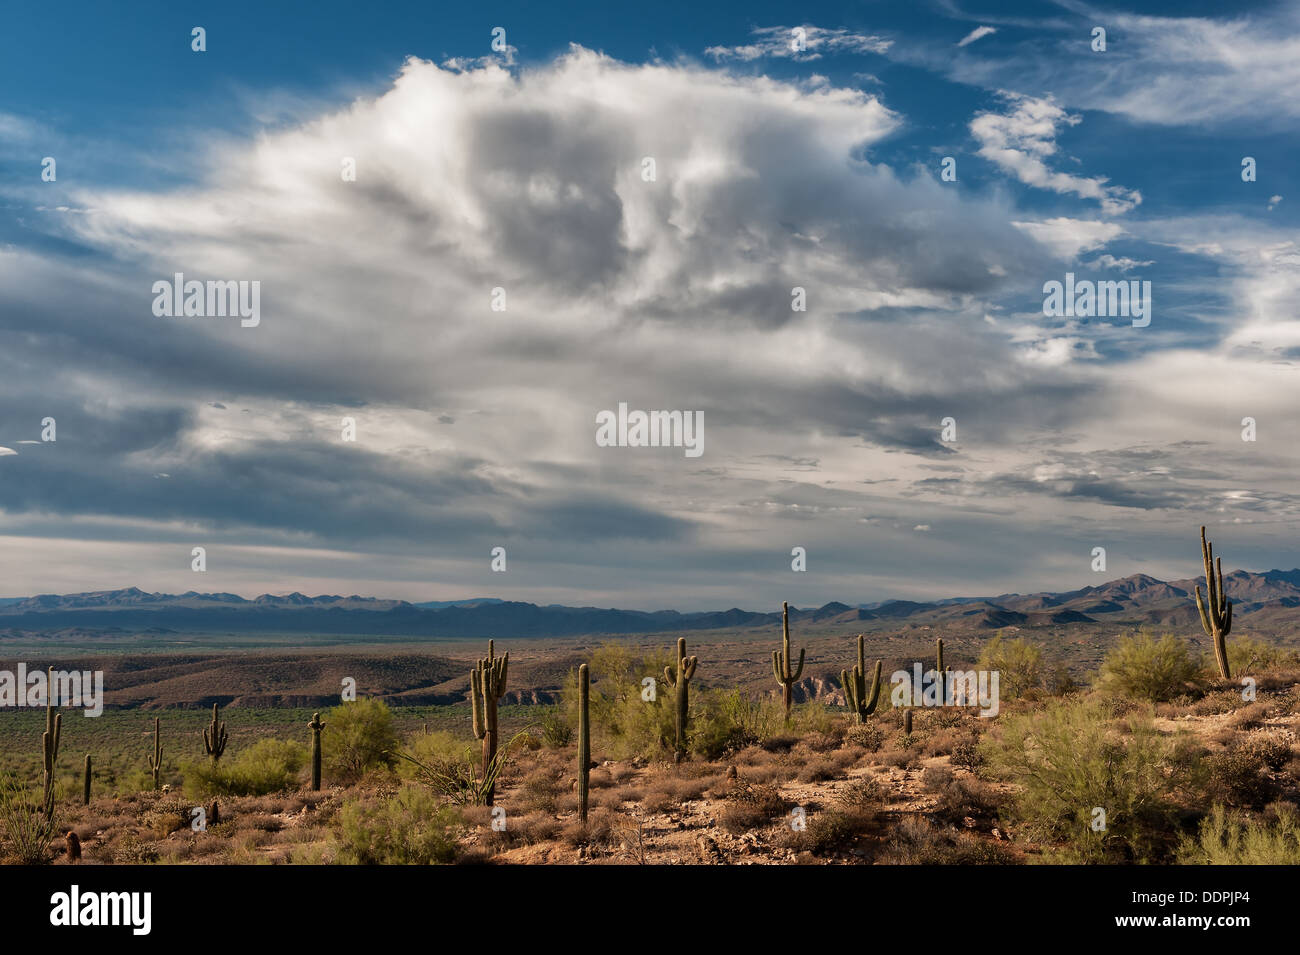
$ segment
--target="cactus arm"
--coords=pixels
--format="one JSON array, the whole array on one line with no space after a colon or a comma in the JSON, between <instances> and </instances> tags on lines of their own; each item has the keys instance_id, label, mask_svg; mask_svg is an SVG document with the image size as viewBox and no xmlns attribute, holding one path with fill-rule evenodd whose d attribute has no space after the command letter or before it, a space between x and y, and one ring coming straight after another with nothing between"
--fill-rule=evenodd
<instances>
[{"instance_id":1,"label":"cactus arm","mask_svg":"<svg viewBox=\"0 0 1300 955\"><path fill-rule=\"evenodd\" d=\"M801 648L799 652L799 661L796 670L791 676L791 681L794 682L799 680L804 667L805 657L805 648Z\"/></svg>"}]
</instances>

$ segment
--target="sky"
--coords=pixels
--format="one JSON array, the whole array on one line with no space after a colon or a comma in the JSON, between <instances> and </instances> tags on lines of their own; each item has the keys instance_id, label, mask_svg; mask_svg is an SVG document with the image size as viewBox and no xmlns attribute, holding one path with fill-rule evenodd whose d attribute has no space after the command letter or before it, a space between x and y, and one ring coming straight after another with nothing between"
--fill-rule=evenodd
<instances>
[{"instance_id":1,"label":"sky","mask_svg":"<svg viewBox=\"0 0 1300 955\"><path fill-rule=\"evenodd\" d=\"M76 3L12 8L0 39L0 596L105 590L358 594L421 600L491 596L542 603L699 610L1068 590L1139 572L1169 580L1198 574L1201 523L1229 566L1259 570L1300 565L1300 381L1299 3L1088 5L1084 3L857 2L853 3L460 4L316 4ZM687 413L699 422L700 452L599 442L597 416L620 407ZM158 314L156 282L258 282L257 317ZM1068 278L1149 288L1147 315L1079 315L1046 308L1049 284Z\"/></svg>"}]
</instances>

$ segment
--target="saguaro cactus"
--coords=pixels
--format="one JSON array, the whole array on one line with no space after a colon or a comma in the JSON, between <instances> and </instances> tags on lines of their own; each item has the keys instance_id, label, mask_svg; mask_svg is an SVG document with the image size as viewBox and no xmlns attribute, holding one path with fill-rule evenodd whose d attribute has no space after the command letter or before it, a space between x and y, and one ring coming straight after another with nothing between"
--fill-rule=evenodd
<instances>
[{"instance_id":1,"label":"saguaro cactus","mask_svg":"<svg viewBox=\"0 0 1300 955\"><path fill-rule=\"evenodd\" d=\"M46 698L47 696L46 729L42 736L43 764L43 800L42 807L47 820L52 819L54 804L54 773L61 736L62 714L56 713L54 704L55 688L53 668L49 667L47 673Z\"/></svg>"},{"instance_id":2,"label":"saguaro cactus","mask_svg":"<svg viewBox=\"0 0 1300 955\"><path fill-rule=\"evenodd\" d=\"M321 787L321 732L326 725L320 720L320 712L315 712L311 721L307 724L312 733L311 764L311 787L313 791L319 791Z\"/></svg>"},{"instance_id":3,"label":"saguaro cactus","mask_svg":"<svg viewBox=\"0 0 1300 955\"><path fill-rule=\"evenodd\" d=\"M1213 547L1206 539L1206 528L1201 526L1201 545L1207 592L1204 600L1199 584L1195 588L1195 597L1204 630L1213 642L1215 655L1221 677L1225 680L1231 679L1228 657L1226 649L1226 636L1230 633L1232 620L1232 603L1227 598L1224 590L1221 558L1214 558Z\"/></svg>"},{"instance_id":4,"label":"saguaro cactus","mask_svg":"<svg viewBox=\"0 0 1300 955\"><path fill-rule=\"evenodd\" d=\"M786 724L790 722L793 699L792 685L800 678L804 664L805 650L800 648L797 668L791 669L791 652L788 609L788 602L783 602L783 627L782 650L773 652L773 668L776 679L783 689L783 701Z\"/></svg>"},{"instance_id":5,"label":"saguaro cactus","mask_svg":"<svg viewBox=\"0 0 1300 955\"><path fill-rule=\"evenodd\" d=\"M482 741L482 778L487 779L498 749L498 701L506 689L508 666L508 651L502 658L495 658L494 641L490 640L488 657L480 659L471 674L471 694L473 729L475 737ZM485 804L489 806L493 805L495 785L493 784L486 793Z\"/></svg>"},{"instance_id":6,"label":"saguaro cactus","mask_svg":"<svg viewBox=\"0 0 1300 955\"><path fill-rule=\"evenodd\" d=\"M698 658L694 656L686 657L686 638L680 637L677 644L677 660L676 667L666 666L664 672L666 684L675 688L675 707L676 711L675 726L674 762L679 763L685 755L689 709L689 684L697 668Z\"/></svg>"},{"instance_id":7,"label":"saguaro cactus","mask_svg":"<svg viewBox=\"0 0 1300 955\"><path fill-rule=\"evenodd\" d=\"M947 706L951 701L948 693L947 678L948 669L944 663L944 641L940 637L936 642L936 677L939 687L939 700L940 706Z\"/></svg>"},{"instance_id":8,"label":"saguaro cactus","mask_svg":"<svg viewBox=\"0 0 1300 955\"><path fill-rule=\"evenodd\" d=\"M904 710L904 721L903 726L905 735L911 736L913 729L913 709L910 707Z\"/></svg>"},{"instance_id":9,"label":"saguaro cactus","mask_svg":"<svg viewBox=\"0 0 1300 955\"><path fill-rule=\"evenodd\" d=\"M212 722L203 732L205 750L214 764L219 761L226 748L228 737L225 723L219 720L219 705L214 702Z\"/></svg>"},{"instance_id":10,"label":"saguaro cactus","mask_svg":"<svg viewBox=\"0 0 1300 955\"><path fill-rule=\"evenodd\" d=\"M859 634L857 638L857 663L852 670L841 670L841 684L845 694L846 704L855 715L856 722L863 723L876 709L880 692L883 661L878 659L874 669L874 674L869 693L867 688L864 643L864 635Z\"/></svg>"},{"instance_id":11,"label":"saguaro cactus","mask_svg":"<svg viewBox=\"0 0 1300 955\"><path fill-rule=\"evenodd\" d=\"M160 738L160 718L154 718L154 743L153 752L149 760L150 769L153 777L153 788L156 792L160 787L160 779L162 748Z\"/></svg>"},{"instance_id":12,"label":"saguaro cactus","mask_svg":"<svg viewBox=\"0 0 1300 955\"><path fill-rule=\"evenodd\" d=\"M579 818L585 822L588 816L589 779L591 762L590 757L589 694L590 686L588 664L582 663L578 671L579 705L578 778Z\"/></svg>"},{"instance_id":13,"label":"saguaro cactus","mask_svg":"<svg viewBox=\"0 0 1300 955\"><path fill-rule=\"evenodd\" d=\"M92 759L91 754L86 754L85 758L84 767L83 800L83 805L89 805L91 794L92 768Z\"/></svg>"}]
</instances>

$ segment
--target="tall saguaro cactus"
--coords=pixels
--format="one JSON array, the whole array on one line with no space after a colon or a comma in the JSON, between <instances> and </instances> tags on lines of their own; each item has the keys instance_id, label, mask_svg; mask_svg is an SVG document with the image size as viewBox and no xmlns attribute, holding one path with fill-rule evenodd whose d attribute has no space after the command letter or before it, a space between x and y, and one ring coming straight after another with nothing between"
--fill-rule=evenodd
<instances>
[{"instance_id":1,"label":"tall saguaro cactus","mask_svg":"<svg viewBox=\"0 0 1300 955\"><path fill-rule=\"evenodd\" d=\"M875 663L874 674L869 693L867 687L864 642L864 635L859 634L857 638L857 662L853 670L841 670L841 682L845 695L846 703L855 716L856 722L863 723L876 709L880 693L883 661L879 660Z\"/></svg>"},{"instance_id":2,"label":"tall saguaro cactus","mask_svg":"<svg viewBox=\"0 0 1300 955\"><path fill-rule=\"evenodd\" d=\"M591 763L590 750L589 698L590 685L588 664L582 663L578 671L579 705L578 776L579 818L585 822L588 816L589 780Z\"/></svg>"},{"instance_id":3,"label":"tall saguaro cactus","mask_svg":"<svg viewBox=\"0 0 1300 955\"><path fill-rule=\"evenodd\" d=\"M149 760L150 769L153 777L153 788L156 792L160 787L160 775L162 764L161 758L162 754L162 747L160 739L160 720L156 717L154 721L154 743L153 752Z\"/></svg>"},{"instance_id":4,"label":"tall saguaro cactus","mask_svg":"<svg viewBox=\"0 0 1300 955\"><path fill-rule=\"evenodd\" d=\"M219 704L213 703L213 711L212 722L203 732L205 750L214 764L218 762L225 750L228 740L226 724L219 720Z\"/></svg>"},{"instance_id":5,"label":"tall saguaro cactus","mask_svg":"<svg viewBox=\"0 0 1300 955\"><path fill-rule=\"evenodd\" d=\"M694 656L686 657L686 638L680 637L677 644L677 660L676 667L666 666L664 672L666 684L675 688L675 733L674 762L679 764L686 753L687 729L689 713L689 684L695 673L699 659Z\"/></svg>"},{"instance_id":6,"label":"tall saguaro cactus","mask_svg":"<svg viewBox=\"0 0 1300 955\"><path fill-rule=\"evenodd\" d=\"M508 652L501 658L495 658L494 641L490 640L488 657L480 659L471 674L471 698L474 737L482 741L482 778L487 779L497 752L498 744L498 701L505 691L508 671ZM495 784L486 792L485 805L493 806Z\"/></svg>"},{"instance_id":7,"label":"tall saguaro cactus","mask_svg":"<svg viewBox=\"0 0 1300 955\"><path fill-rule=\"evenodd\" d=\"M1201 545L1207 592L1204 600L1199 584L1195 588L1195 597L1204 630L1213 642L1215 655L1221 677L1226 680L1231 679L1226 643L1226 636L1230 633L1232 620L1232 603L1227 598L1224 588L1221 558L1214 558L1213 545L1206 541L1206 528L1201 526Z\"/></svg>"},{"instance_id":8,"label":"tall saguaro cactus","mask_svg":"<svg viewBox=\"0 0 1300 955\"><path fill-rule=\"evenodd\" d=\"M805 650L800 648L797 668L791 669L791 647L788 610L788 602L783 602L783 627L782 650L773 652L773 668L776 679L783 689L783 701L786 724L790 722L793 699L792 685L800 678L804 666Z\"/></svg>"},{"instance_id":9,"label":"tall saguaro cactus","mask_svg":"<svg viewBox=\"0 0 1300 955\"><path fill-rule=\"evenodd\" d=\"M319 791L321 787L321 732L326 725L321 721L319 712L315 712L311 721L307 724L312 733L311 764L311 787L313 791Z\"/></svg>"},{"instance_id":10,"label":"tall saguaro cactus","mask_svg":"<svg viewBox=\"0 0 1300 955\"><path fill-rule=\"evenodd\" d=\"M55 686L53 667L49 667L47 672L46 701L46 729L42 736L43 774L43 800L42 807L47 820L52 819L54 804L54 775L61 735L62 713L56 713L54 704Z\"/></svg>"},{"instance_id":11,"label":"tall saguaro cactus","mask_svg":"<svg viewBox=\"0 0 1300 955\"><path fill-rule=\"evenodd\" d=\"M91 754L87 753L85 757L84 768L83 795L83 805L89 805L91 795L92 773L92 759Z\"/></svg>"}]
</instances>

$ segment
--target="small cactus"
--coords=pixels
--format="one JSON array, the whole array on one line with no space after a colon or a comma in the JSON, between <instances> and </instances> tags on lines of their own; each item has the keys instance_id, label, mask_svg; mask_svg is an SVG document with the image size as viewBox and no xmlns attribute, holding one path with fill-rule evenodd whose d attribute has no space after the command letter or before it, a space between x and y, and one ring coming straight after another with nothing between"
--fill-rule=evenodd
<instances>
[{"instance_id":1,"label":"small cactus","mask_svg":"<svg viewBox=\"0 0 1300 955\"><path fill-rule=\"evenodd\" d=\"M579 705L578 778L579 818L584 822L588 819L589 778L591 765L590 752L589 696L590 685L588 664L582 663L578 671Z\"/></svg>"},{"instance_id":2,"label":"small cactus","mask_svg":"<svg viewBox=\"0 0 1300 955\"><path fill-rule=\"evenodd\" d=\"M92 759L91 754L86 754L84 766L83 801L83 805L89 805L91 794L92 766Z\"/></svg>"},{"instance_id":3,"label":"small cactus","mask_svg":"<svg viewBox=\"0 0 1300 955\"><path fill-rule=\"evenodd\" d=\"M495 658L494 641L490 640L488 657L480 659L471 674L471 696L473 729L475 737L482 741L482 774L485 781L491 771L498 749L498 700L505 693L508 675L508 651L502 658ZM487 789L484 805L493 806L495 784Z\"/></svg>"},{"instance_id":4,"label":"small cactus","mask_svg":"<svg viewBox=\"0 0 1300 955\"><path fill-rule=\"evenodd\" d=\"M219 720L219 704L213 703L213 711L212 722L203 732L205 750L214 764L219 761L226 748L228 737L225 723Z\"/></svg>"},{"instance_id":5,"label":"small cactus","mask_svg":"<svg viewBox=\"0 0 1300 955\"><path fill-rule=\"evenodd\" d=\"M321 732L326 725L320 720L320 712L315 712L311 721L307 724L312 733L311 764L311 787L313 791L319 791L321 787Z\"/></svg>"},{"instance_id":6,"label":"small cactus","mask_svg":"<svg viewBox=\"0 0 1300 955\"><path fill-rule=\"evenodd\" d=\"M686 638L680 637L677 644L677 660L676 667L666 666L664 672L665 680L668 685L675 688L675 729L674 762L679 764L685 756L689 713L689 684L695 673L699 659L694 656L686 657Z\"/></svg>"},{"instance_id":7,"label":"small cactus","mask_svg":"<svg viewBox=\"0 0 1300 955\"><path fill-rule=\"evenodd\" d=\"M55 684L52 666L48 670L47 688L46 729L42 736L43 764L43 797L42 808L47 821L53 818L54 798L55 769L61 737L62 713L56 713L54 704Z\"/></svg>"},{"instance_id":8,"label":"small cactus","mask_svg":"<svg viewBox=\"0 0 1300 955\"><path fill-rule=\"evenodd\" d=\"M1203 601L1200 585L1195 586L1195 597L1203 628L1213 642L1216 661L1222 678L1226 680L1231 679L1229 663L1226 647L1226 636L1231 632L1232 616L1232 603L1227 598L1224 590L1221 558L1214 558L1212 545L1206 541L1206 528L1201 526L1201 545L1207 592Z\"/></svg>"},{"instance_id":9,"label":"small cactus","mask_svg":"<svg viewBox=\"0 0 1300 955\"><path fill-rule=\"evenodd\" d=\"M857 640L857 663L853 670L841 670L841 682L848 708L855 714L856 722L864 723L867 717L874 713L877 706L881 685L883 661L878 660L875 666L873 677L869 693L867 689L864 643L864 635L859 634Z\"/></svg>"},{"instance_id":10,"label":"small cactus","mask_svg":"<svg viewBox=\"0 0 1300 955\"><path fill-rule=\"evenodd\" d=\"M800 649L797 667L791 668L791 647L788 612L788 602L783 602L783 625L782 650L773 652L773 669L777 681L782 687L785 722L790 723L793 700L792 686L801 676L805 658L805 649Z\"/></svg>"},{"instance_id":11,"label":"small cactus","mask_svg":"<svg viewBox=\"0 0 1300 955\"><path fill-rule=\"evenodd\" d=\"M913 732L913 709L909 707L904 710L904 717L903 726L905 735L910 737Z\"/></svg>"},{"instance_id":12,"label":"small cactus","mask_svg":"<svg viewBox=\"0 0 1300 955\"><path fill-rule=\"evenodd\" d=\"M162 747L160 739L160 718L154 718L154 748L149 760L150 769L153 777L153 789L157 792L160 788L160 775L162 764L161 758L162 754Z\"/></svg>"}]
</instances>

